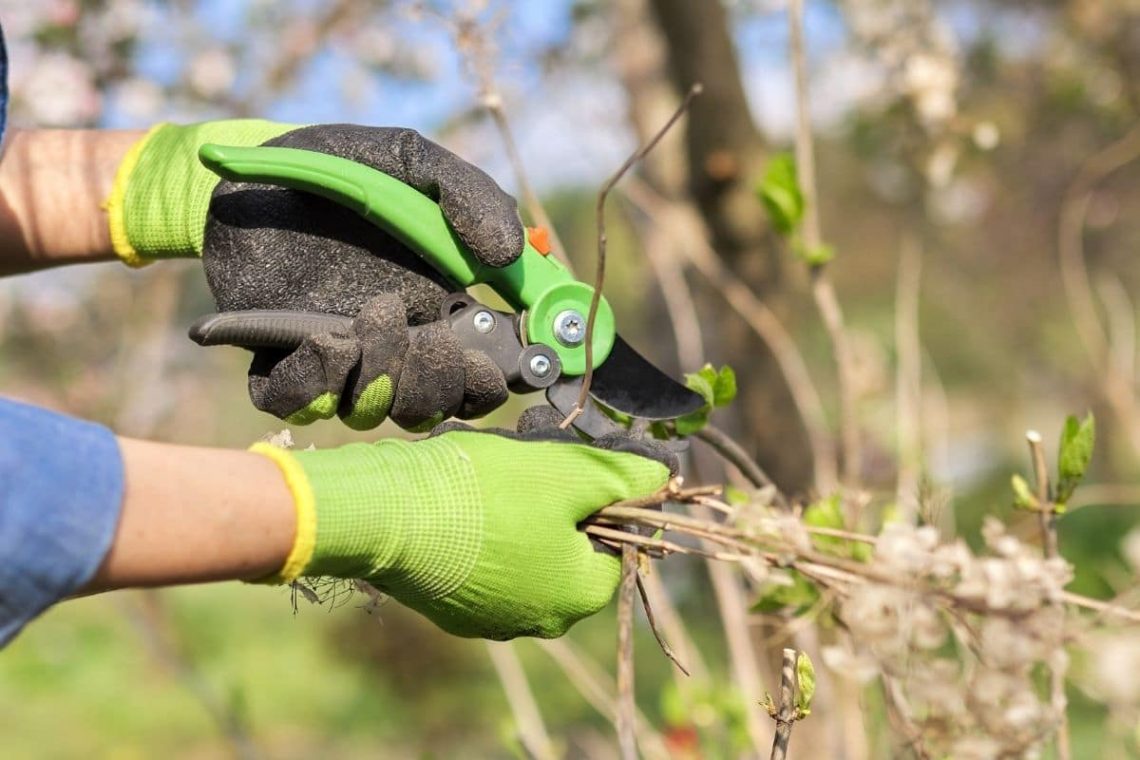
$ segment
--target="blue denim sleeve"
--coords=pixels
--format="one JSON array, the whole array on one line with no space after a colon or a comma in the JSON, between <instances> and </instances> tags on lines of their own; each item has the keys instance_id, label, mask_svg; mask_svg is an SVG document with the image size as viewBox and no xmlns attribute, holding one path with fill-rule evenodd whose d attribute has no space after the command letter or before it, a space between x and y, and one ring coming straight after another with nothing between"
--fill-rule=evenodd
<instances>
[{"instance_id":1,"label":"blue denim sleeve","mask_svg":"<svg viewBox=\"0 0 1140 760\"><path fill-rule=\"evenodd\" d=\"M0 648L13 638L28 622L55 603L79 590L94 575L111 545L118 522L124 487L123 467L117 440L107 428L8 400L0 399Z\"/></svg>"},{"instance_id":2,"label":"blue denim sleeve","mask_svg":"<svg viewBox=\"0 0 1140 760\"><path fill-rule=\"evenodd\" d=\"M2 145L3 137L5 131L7 119L8 92L7 79L8 62L5 41L4 42L2 22L0 24L0 145Z\"/></svg>"}]
</instances>

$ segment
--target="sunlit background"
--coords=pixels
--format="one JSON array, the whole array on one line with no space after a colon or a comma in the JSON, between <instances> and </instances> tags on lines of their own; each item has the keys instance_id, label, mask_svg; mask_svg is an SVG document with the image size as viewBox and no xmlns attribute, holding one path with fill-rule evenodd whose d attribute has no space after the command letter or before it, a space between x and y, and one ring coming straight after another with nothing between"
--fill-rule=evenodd
<instances>
[{"instance_id":1,"label":"sunlit background","mask_svg":"<svg viewBox=\"0 0 1140 760\"><path fill-rule=\"evenodd\" d=\"M850 0L807 3L806 27L824 237L836 250L833 273L856 347L865 480L880 502L893 502L901 461L922 461L913 482L932 521L973 541L984 514L1010 515L1009 474L1026 471L1024 431L1035 427L1053 442L1066 414L1095 410L1101 429L1091 486L1062 525L1062 551L1079 568L1073 590L1106 597L1129 589L1140 566L1137 409L1135 295L1140 287L1140 121L1140 10L1125 0ZM511 193L522 189L486 105L503 105L526 170L580 272L593 266L596 188L676 103L666 48L648 0L577 0L428 3L370 1L0 0L0 19L9 44L13 126L141 128L157 123L254 115L294 123L349 122L415 127L488 171ZM318 607L281 589L231 584L150 594L122 593L65 603L42 618L0 655L0 752L6 757L304 757L511 756L519 753L510 712L483 643L450 638L394 604L365 610L365 598L334 597ZM177 261L135 272L111 263L45 272L0 283L0 391L108 425L124 434L195 444L242 447L282 427L246 401L243 351L198 348L184 337L191 319L214 308L197 263ZM669 370L694 370L704 360L735 365L743 388L773 377L740 319L700 276L688 270L705 345L701 357L677 355L659 273L646 264L645 247L661 243L636 201L616 199L608 295L630 340ZM727 758L741 730L743 705L728 682L723 635L702 565L672 559L662 575L713 672L706 694L678 686L646 629L639 629L639 703L677 748L711 725ZM783 2L724 2L736 53L758 160L728 157L747 198L766 157L790 146L795 104ZM1078 757L1137 751L1140 638L1121 638L1104 647L1118 667L1078 662L1071 695ZM759 254L730 261L795 335L836 426L834 367L798 261L769 235ZM525 641L518 647L549 728L570 756L607 757L611 727L547 651ZM900 456L897 299L902 256L921 262L918 320L921 426ZM761 391L747 392L722 422L753 441L760 459L801 492L805 450L798 440L779 446L762 433L788 425L790 406L765 406ZM1106 358L1088 350L1062 263L1085 260L1097 323L1109 346ZM609 611L578 626L569 639L581 656L611 668L614 620ZM392 425L361 435L329 421L292 432L302 447L401 434ZM685 142L678 132L646 166L651 180L685 173ZM869 697L867 713L873 745L889 752L881 706ZM517 399L490 421L508 425L526 401ZM764 219L758 198L742 214Z\"/></svg>"}]
</instances>

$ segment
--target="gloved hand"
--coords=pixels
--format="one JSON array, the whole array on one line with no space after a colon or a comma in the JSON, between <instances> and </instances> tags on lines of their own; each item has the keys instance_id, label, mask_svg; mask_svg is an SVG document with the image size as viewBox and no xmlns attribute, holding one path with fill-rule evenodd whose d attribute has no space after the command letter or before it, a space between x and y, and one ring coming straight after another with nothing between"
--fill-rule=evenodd
<instances>
[{"instance_id":1,"label":"gloved hand","mask_svg":"<svg viewBox=\"0 0 1140 760\"><path fill-rule=\"evenodd\" d=\"M376 426L387 416L405 428L421 431L449 416L477 417L500 405L508 396L504 378L491 360L480 352L464 351L442 323L418 332L411 342L405 326L438 322L440 305L448 290L443 279L411 251L349 210L317 196L277 187L221 181L197 162L197 147L206 142L235 145L265 144L314 150L356 160L389 174L436 199L459 236L481 261L498 267L512 262L522 250L524 233L514 201L485 174L412 130L339 125L300 127L253 120L233 120L186 126L164 125L155 129L133 150L121 168L108 206L115 249L128 264L142 265L155 258L202 255L208 282L220 311L259 309L318 311L357 318L350 334L318 336L292 352L258 350L251 365L249 388L254 406L299 425L336 414L357 430Z\"/></svg>"},{"instance_id":2,"label":"gloved hand","mask_svg":"<svg viewBox=\"0 0 1140 760\"><path fill-rule=\"evenodd\" d=\"M576 525L605 504L649 494L663 486L676 466L675 457L651 443L619 438L588 445L563 432L545 431L517 434L450 429L423 441L384 440L374 444L352 444L336 449L291 452L260 443L252 449L274 460L283 471L297 504L298 526L294 548L275 581L288 582L305 575L364 579L455 635L503 640L524 635L550 638L560 636L575 622L602 609L610 599L620 578L620 561L610 553L597 549Z\"/></svg>"}]
</instances>

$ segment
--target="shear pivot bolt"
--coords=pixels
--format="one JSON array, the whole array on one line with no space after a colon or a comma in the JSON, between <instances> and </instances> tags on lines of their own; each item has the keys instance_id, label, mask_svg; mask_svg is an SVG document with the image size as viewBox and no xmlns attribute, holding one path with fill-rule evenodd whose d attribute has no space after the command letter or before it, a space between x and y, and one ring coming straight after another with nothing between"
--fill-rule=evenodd
<instances>
[{"instance_id":1,"label":"shear pivot bolt","mask_svg":"<svg viewBox=\"0 0 1140 760\"><path fill-rule=\"evenodd\" d=\"M529 366L534 375L540 378L547 376L551 370L552 366L549 358L540 354L531 358Z\"/></svg>"},{"instance_id":2,"label":"shear pivot bolt","mask_svg":"<svg viewBox=\"0 0 1140 760\"><path fill-rule=\"evenodd\" d=\"M486 310L480 310L473 315L473 325L476 332L483 334L491 332L495 325L495 319L491 312Z\"/></svg>"},{"instance_id":3,"label":"shear pivot bolt","mask_svg":"<svg viewBox=\"0 0 1140 760\"><path fill-rule=\"evenodd\" d=\"M561 312L555 317L554 326L555 335L562 344L568 347L576 347L584 342L586 327L586 321L582 314L575 310L566 310Z\"/></svg>"}]
</instances>

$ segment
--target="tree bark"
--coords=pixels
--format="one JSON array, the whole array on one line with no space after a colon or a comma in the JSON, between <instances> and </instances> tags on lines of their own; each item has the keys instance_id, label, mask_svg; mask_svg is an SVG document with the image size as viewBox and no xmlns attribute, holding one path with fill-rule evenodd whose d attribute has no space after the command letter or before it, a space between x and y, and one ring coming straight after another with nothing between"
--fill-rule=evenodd
<instances>
[{"instance_id":1,"label":"tree bark","mask_svg":"<svg viewBox=\"0 0 1140 760\"><path fill-rule=\"evenodd\" d=\"M786 299L780 297L781 271L779 249L768 232L764 211L753 190L763 164L764 140L752 119L726 13L719 0L648 0L659 31L657 66L643 65L623 69L635 127L644 135L641 114L654 112L665 73L672 82L672 101L699 81L704 91L691 105L684 133L684 173L659 164L646 178L664 196L677 199L690 198L698 208L714 247L727 264L782 317L787 317ZM776 483L787 493L803 492L812 486L812 462L804 427L796 414L786 382L767 349L738 318L709 320L717 328L704 330L710 358L732 364L740 377L739 412L733 433L747 444ZM704 314L725 313L726 307L716 294L705 293L701 300ZM630 57L619 52L619 60Z\"/></svg>"}]
</instances>

